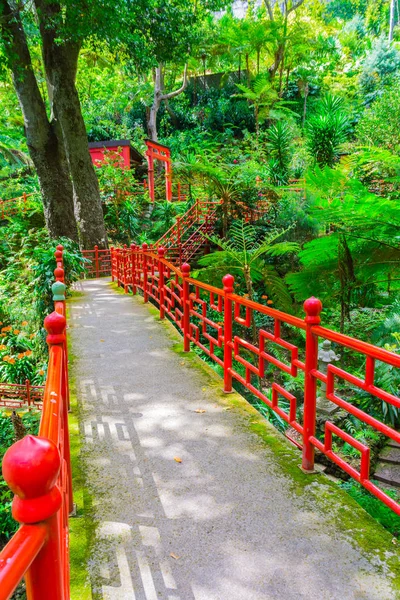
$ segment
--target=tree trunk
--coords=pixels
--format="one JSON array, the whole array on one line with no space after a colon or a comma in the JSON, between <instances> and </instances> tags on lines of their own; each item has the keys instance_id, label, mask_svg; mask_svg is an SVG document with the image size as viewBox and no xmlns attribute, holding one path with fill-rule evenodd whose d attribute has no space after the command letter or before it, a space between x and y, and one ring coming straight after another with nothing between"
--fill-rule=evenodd
<instances>
[{"instance_id":1,"label":"tree trunk","mask_svg":"<svg viewBox=\"0 0 400 600\"><path fill-rule=\"evenodd\" d=\"M7 1L0 0L0 31L3 38L7 61L12 73L13 81L23 115L28 148L37 173L43 199L45 221L51 237L56 238L65 236L78 242L78 235L74 213L72 184L70 179L68 167L57 130L57 125L53 119L50 123L47 117L46 110L33 70L29 51L25 34L19 14L12 10Z\"/></svg>"},{"instance_id":2,"label":"tree trunk","mask_svg":"<svg viewBox=\"0 0 400 600\"><path fill-rule=\"evenodd\" d=\"M107 239L99 190L98 182L89 152L87 135L75 82L80 46L79 42L68 42L61 44L57 42L58 34L56 23L61 18L58 5L37 0L35 4L39 17L39 24L43 47L43 56L48 84L52 90L53 106L54 112L61 126L69 168L73 182L75 213L78 224L80 243L82 248L92 248L96 245L100 248L107 248Z\"/></svg>"},{"instance_id":3,"label":"tree trunk","mask_svg":"<svg viewBox=\"0 0 400 600\"><path fill-rule=\"evenodd\" d=\"M309 92L309 85L307 81L304 87L304 95L303 110L303 114L302 125L304 129L307 111L307 100Z\"/></svg>"},{"instance_id":4,"label":"tree trunk","mask_svg":"<svg viewBox=\"0 0 400 600\"><path fill-rule=\"evenodd\" d=\"M393 42L393 35L395 20L395 0L390 0L390 8L389 29L389 34L388 38L389 42Z\"/></svg>"},{"instance_id":5,"label":"tree trunk","mask_svg":"<svg viewBox=\"0 0 400 600\"><path fill-rule=\"evenodd\" d=\"M155 68L154 81L154 90L153 103L150 109L149 113L147 127L148 125L148 132L150 139L156 142L158 141L157 126L157 115L162 101L168 102L168 100L180 94L185 90L187 83L187 65L185 65L182 85L179 89L169 93L164 93L164 85L163 66L161 63Z\"/></svg>"}]
</instances>

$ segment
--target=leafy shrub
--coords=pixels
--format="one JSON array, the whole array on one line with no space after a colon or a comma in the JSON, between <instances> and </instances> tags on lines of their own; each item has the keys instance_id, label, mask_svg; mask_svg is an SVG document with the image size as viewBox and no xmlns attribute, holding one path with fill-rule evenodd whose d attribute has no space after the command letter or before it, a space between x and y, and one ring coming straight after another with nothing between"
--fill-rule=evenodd
<instances>
[{"instance_id":1,"label":"leafy shrub","mask_svg":"<svg viewBox=\"0 0 400 600\"><path fill-rule=\"evenodd\" d=\"M367 104L374 100L383 93L384 88L392 83L395 75L398 75L400 67L400 52L383 37L376 40L370 52L366 57L363 63L360 78L360 85Z\"/></svg>"},{"instance_id":2,"label":"leafy shrub","mask_svg":"<svg viewBox=\"0 0 400 600\"><path fill-rule=\"evenodd\" d=\"M328 166L332 167L338 159L341 144L345 143L350 128L350 124L347 116L344 111L342 99L328 94L320 103L315 114L308 119L306 126L306 146L310 154L320 166Z\"/></svg>"},{"instance_id":3,"label":"leafy shrub","mask_svg":"<svg viewBox=\"0 0 400 600\"><path fill-rule=\"evenodd\" d=\"M382 147L387 149L394 153L398 153L400 149L400 112L398 109L400 102L400 91L396 86L391 89L384 91L383 95L374 102L363 114L356 128L356 134L361 145L367 146Z\"/></svg>"},{"instance_id":4,"label":"leafy shrub","mask_svg":"<svg viewBox=\"0 0 400 600\"><path fill-rule=\"evenodd\" d=\"M290 127L287 122L281 121L277 121L276 124L272 124L267 131L266 135L267 139L267 146L269 153L273 160L270 169L270 175L272 183L276 185L287 184L289 173L289 166L291 157L292 137Z\"/></svg>"}]
</instances>

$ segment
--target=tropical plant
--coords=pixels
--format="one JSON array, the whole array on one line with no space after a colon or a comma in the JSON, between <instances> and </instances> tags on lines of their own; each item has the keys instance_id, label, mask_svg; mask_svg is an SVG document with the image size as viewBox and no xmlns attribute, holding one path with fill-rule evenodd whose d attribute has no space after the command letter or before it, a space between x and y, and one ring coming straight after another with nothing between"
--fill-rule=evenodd
<instances>
[{"instance_id":1,"label":"tropical plant","mask_svg":"<svg viewBox=\"0 0 400 600\"><path fill-rule=\"evenodd\" d=\"M270 174L271 182L275 185L283 185L287 184L289 175L289 166L291 158L292 140L293 139L290 126L287 122L279 121L276 123L271 125L267 131L266 135L267 143L267 148L272 159L270 166Z\"/></svg>"},{"instance_id":2,"label":"tropical plant","mask_svg":"<svg viewBox=\"0 0 400 600\"><path fill-rule=\"evenodd\" d=\"M250 87L240 84L236 84L241 91L237 96L246 99L254 105L254 109L256 128L256 136L258 140L260 130L260 124L266 120L270 121L279 119L290 114L294 114L288 107L288 101L283 100L276 89L273 87L273 83L268 75L260 75L255 77Z\"/></svg>"},{"instance_id":3,"label":"tropical plant","mask_svg":"<svg viewBox=\"0 0 400 600\"><path fill-rule=\"evenodd\" d=\"M349 319L352 303L368 305L370 295L366 294L372 285L376 290L387 288L391 281L398 281L399 273L400 245L397 232L400 225L400 210L396 201L381 198L369 192L358 180L349 178L347 169L342 168L330 169L326 167L322 170L317 168L307 176L307 189L315 199L308 210L320 221L322 235L305 244L299 255L302 271L288 275L287 280L292 291L298 300L303 300L311 294L319 294L322 300L329 305L339 299L341 307L341 319L340 328L343 332L345 318Z\"/></svg>"},{"instance_id":4,"label":"tropical plant","mask_svg":"<svg viewBox=\"0 0 400 600\"><path fill-rule=\"evenodd\" d=\"M229 231L228 239L222 239L215 236L210 236L210 241L221 249L211 253L199 259L199 264L202 268L198 272L199 277L208 281L220 281L222 276L228 273L236 274L243 278L248 296L250 300L254 298L254 283L263 283L268 294L282 309L290 309L291 299L285 284L272 263L273 259L299 251L298 244L294 242L278 241L287 231L281 230L272 230L263 235L251 224L241 220L233 221Z\"/></svg>"},{"instance_id":5,"label":"tropical plant","mask_svg":"<svg viewBox=\"0 0 400 600\"><path fill-rule=\"evenodd\" d=\"M309 118L306 124L306 146L311 156L320 167L328 166L332 167L338 159L341 146L346 140L349 133L350 125L349 120L343 109L343 99L327 94L321 101L315 114Z\"/></svg>"}]
</instances>

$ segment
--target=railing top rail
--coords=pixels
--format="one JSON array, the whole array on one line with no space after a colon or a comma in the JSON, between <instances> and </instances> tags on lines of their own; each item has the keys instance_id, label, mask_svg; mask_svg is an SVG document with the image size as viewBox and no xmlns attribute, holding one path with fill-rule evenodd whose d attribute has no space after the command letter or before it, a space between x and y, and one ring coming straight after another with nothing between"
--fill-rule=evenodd
<instances>
[{"instance_id":1,"label":"railing top rail","mask_svg":"<svg viewBox=\"0 0 400 600\"><path fill-rule=\"evenodd\" d=\"M306 325L303 319L276 309L270 308L264 305L243 297L236 294L231 294L232 300L245 306L253 310L260 312L280 321L284 321L286 323L294 326L305 331Z\"/></svg>"},{"instance_id":2,"label":"railing top rail","mask_svg":"<svg viewBox=\"0 0 400 600\"><path fill-rule=\"evenodd\" d=\"M321 326L313 326L313 333L328 340L339 344L383 362L390 364L400 369L400 355L397 354L371 344Z\"/></svg>"}]
</instances>

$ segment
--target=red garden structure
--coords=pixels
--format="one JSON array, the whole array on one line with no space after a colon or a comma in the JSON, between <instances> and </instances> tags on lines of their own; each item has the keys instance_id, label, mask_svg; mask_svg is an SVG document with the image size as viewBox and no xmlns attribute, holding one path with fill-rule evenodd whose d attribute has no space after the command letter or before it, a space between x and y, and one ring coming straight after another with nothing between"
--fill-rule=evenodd
<instances>
[{"instance_id":1,"label":"red garden structure","mask_svg":"<svg viewBox=\"0 0 400 600\"><path fill-rule=\"evenodd\" d=\"M89 151L93 164L103 163L105 152L112 152L121 156L123 160L124 168L129 169L133 166L142 164L143 156L132 146L129 140L112 140L89 143Z\"/></svg>"},{"instance_id":2,"label":"red garden structure","mask_svg":"<svg viewBox=\"0 0 400 600\"><path fill-rule=\"evenodd\" d=\"M170 150L170 148L148 139L145 142L147 147L146 156L148 163L148 187L151 201L155 202L154 164L154 160L159 160L165 164L165 174L166 196L167 201L172 201L172 172Z\"/></svg>"}]
</instances>

